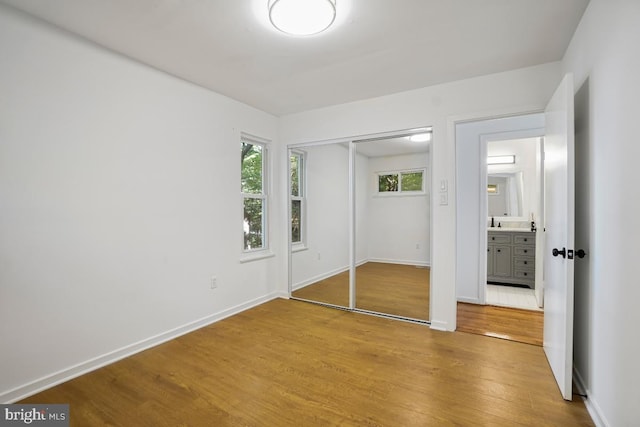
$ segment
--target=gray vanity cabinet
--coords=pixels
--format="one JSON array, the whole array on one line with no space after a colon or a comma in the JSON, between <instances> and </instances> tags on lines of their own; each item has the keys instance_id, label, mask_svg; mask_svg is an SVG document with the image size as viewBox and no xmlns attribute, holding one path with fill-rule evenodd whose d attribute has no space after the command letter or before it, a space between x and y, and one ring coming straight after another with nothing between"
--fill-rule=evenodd
<instances>
[{"instance_id":1,"label":"gray vanity cabinet","mask_svg":"<svg viewBox=\"0 0 640 427\"><path fill-rule=\"evenodd\" d=\"M535 233L528 232L498 231L489 230L488 235L487 266L487 281L497 283L525 285L531 288L535 288Z\"/></svg>"}]
</instances>

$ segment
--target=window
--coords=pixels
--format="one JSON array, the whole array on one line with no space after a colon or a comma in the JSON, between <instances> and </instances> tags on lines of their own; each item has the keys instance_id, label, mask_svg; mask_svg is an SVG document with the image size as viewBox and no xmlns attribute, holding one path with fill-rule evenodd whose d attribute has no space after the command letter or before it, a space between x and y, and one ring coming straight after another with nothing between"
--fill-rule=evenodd
<instances>
[{"instance_id":1,"label":"window","mask_svg":"<svg viewBox=\"0 0 640 427\"><path fill-rule=\"evenodd\" d=\"M267 150L264 144L243 138L241 145L241 191L243 202L243 223L244 239L243 248L245 252L259 250L268 248L267 235L267 179Z\"/></svg>"},{"instance_id":2,"label":"window","mask_svg":"<svg viewBox=\"0 0 640 427\"><path fill-rule=\"evenodd\" d=\"M411 170L392 172L381 172L377 174L378 180L378 194L396 194L407 193L422 194L425 192L424 187L425 186L424 182L425 170Z\"/></svg>"},{"instance_id":3,"label":"window","mask_svg":"<svg viewBox=\"0 0 640 427\"><path fill-rule=\"evenodd\" d=\"M291 152L290 159L290 184L291 192L290 196L291 210L291 243L295 245L304 245L305 229L305 188L305 160L304 153L300 152Z\"/></svg>"}]
</instances>

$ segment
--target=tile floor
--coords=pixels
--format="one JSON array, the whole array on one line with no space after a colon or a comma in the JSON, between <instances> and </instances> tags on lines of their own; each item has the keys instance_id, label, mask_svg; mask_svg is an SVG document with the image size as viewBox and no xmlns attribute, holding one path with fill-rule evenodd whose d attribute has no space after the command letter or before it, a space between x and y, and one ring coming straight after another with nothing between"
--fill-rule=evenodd
<instances>
[{"instance_id":1,"label":"tile floor","mask_svg":"<svg viewBox=\"0 0 640 427\"><path fill-rule=\"evenodd\" d=\"M491 305L525 309L543 311L538 307L533 289L499 285L492 285L488 284L486 292L486 304Z\"/></svg>"}]
</instances>

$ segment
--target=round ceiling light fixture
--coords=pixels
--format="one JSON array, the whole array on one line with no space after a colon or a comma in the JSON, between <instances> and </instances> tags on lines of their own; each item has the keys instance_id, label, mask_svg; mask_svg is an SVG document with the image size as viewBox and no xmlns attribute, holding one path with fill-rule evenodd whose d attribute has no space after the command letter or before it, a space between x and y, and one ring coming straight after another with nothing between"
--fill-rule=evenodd
<instances>
[{"instance_id":1,"label":"round ceiling light fixture","mask_svg":"<svg viewBox=\"0 0 640 427\"><path fill-rule=\"evenodd\" d=\"M335 21L336 15L336 0L268 0L269 18L274 27L283 32L292 35L311 35L319 33L327 29Z\"/></svg>"}]
</instances>

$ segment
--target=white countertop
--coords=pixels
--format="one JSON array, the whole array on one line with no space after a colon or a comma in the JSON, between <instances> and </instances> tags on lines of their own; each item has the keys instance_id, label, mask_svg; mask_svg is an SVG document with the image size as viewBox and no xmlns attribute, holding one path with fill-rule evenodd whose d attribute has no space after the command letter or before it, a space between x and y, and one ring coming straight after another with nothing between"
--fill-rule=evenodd
<instances>
[{"instance_id":1,"label":"white countertop","mask_svg":"<svg viewBox=\"0 0 640 427\"><path fill-rule=\"evenodd\" d=\"M503 227L488 227L487 230L490 231L495 231L516 232L521 232L530 233L532 232L530 228L523 228Z\"/></svg>"}]
</instances>

